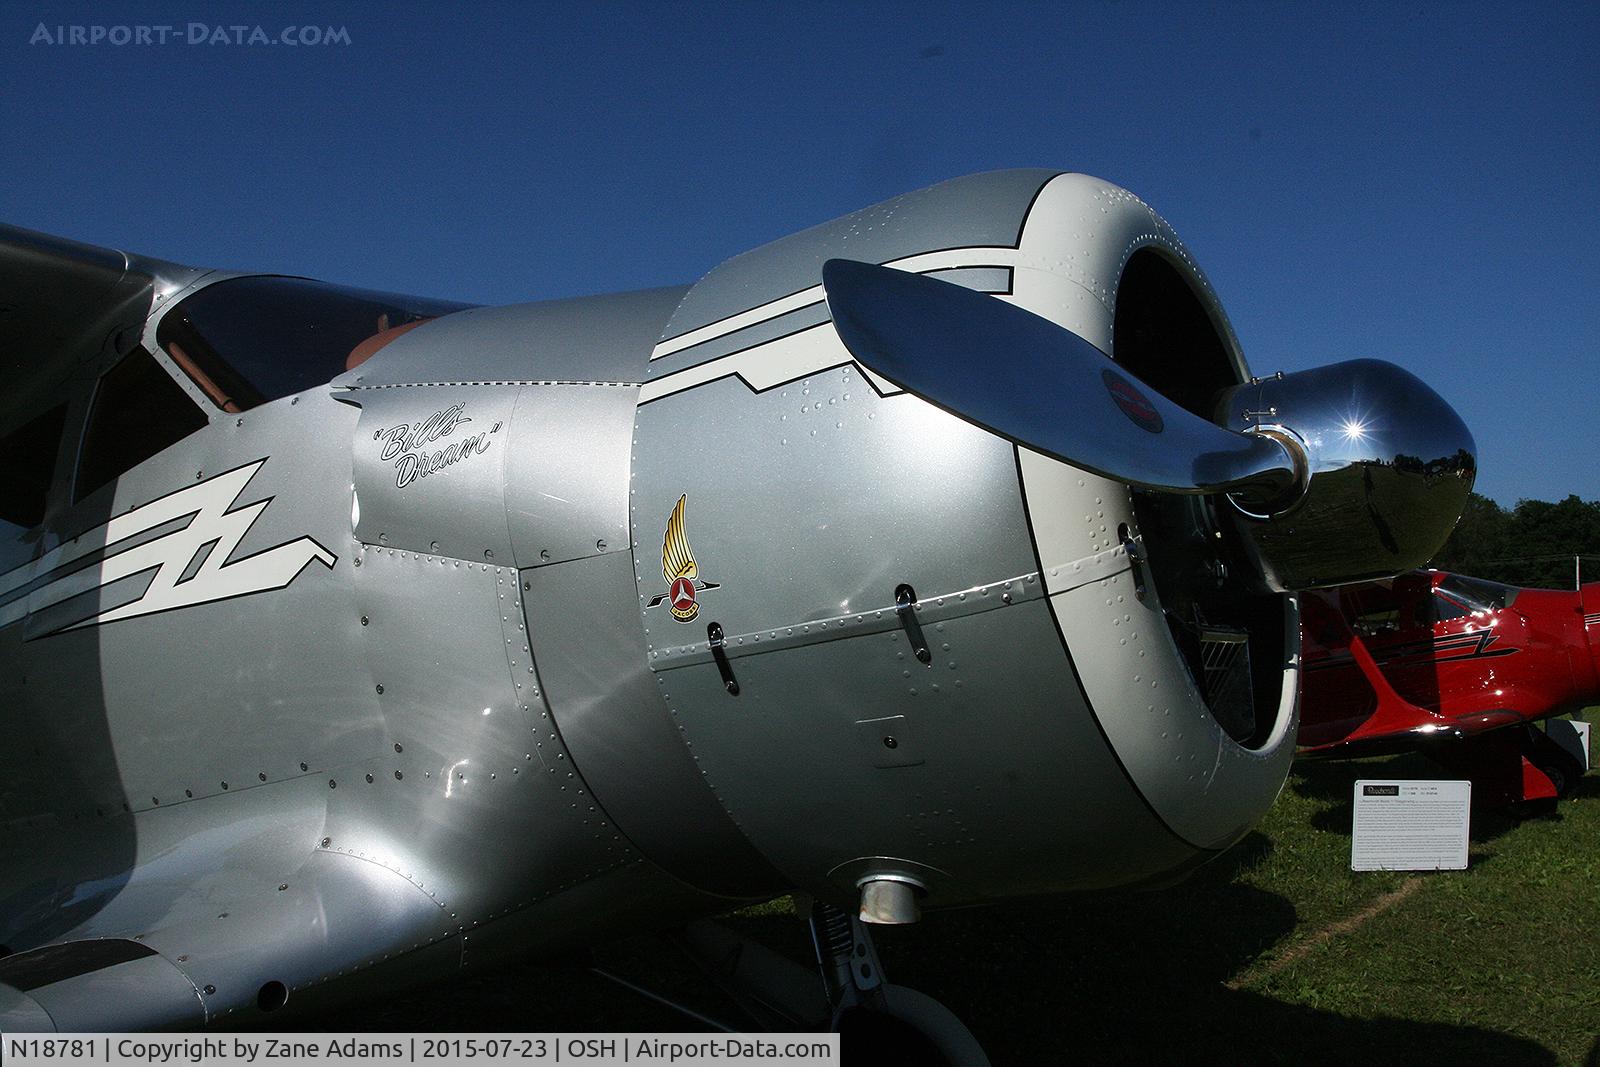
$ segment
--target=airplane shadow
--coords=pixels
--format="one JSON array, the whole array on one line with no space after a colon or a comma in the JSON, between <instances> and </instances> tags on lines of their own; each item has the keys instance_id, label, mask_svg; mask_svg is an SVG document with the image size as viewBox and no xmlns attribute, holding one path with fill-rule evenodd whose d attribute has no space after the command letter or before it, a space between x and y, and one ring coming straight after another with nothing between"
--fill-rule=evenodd
<instances>
[{"instance_id":1,"label":"airplane shadow","mask_svg":"<svg viewBox=\"0 0 1600 1067\"><path fill-rule=\"evenodd\" d=\"M0 809L0 957L61 937L105 908L129 881L137 850L130 799L121 777L105 703L99 631L93 628L53 634L50 628L65 615L71 622L97 611L112 586L83 593L0 630ZM100 492L78 507L77 521L91 529L110 519L110 494ZM32 556L6 556L9 545L0 544L0 572Z\"/></svg>"},{"instance_id":2,"label":"airplane shadow","mask_svg":"<svg viewBox=\"0 0 1600 1067\"><path fill-rule=\"evenodd\" d=\"M937 997L970 1027L997 1066L1066 1063L1399 1063L1455 1067L1460 1062L1548 1065L1556 1058L1532 1041L1476 1028L1388 1018L1354 1018L1283 1002L1225 985L1262 953L1295 930L1297 915L1289 899L1235 881L1238 873L1272 852L1273 842L1258 831L1176 888L1140 894L1105 893L931 913L916 927L880 928L874 935L888 979ZM340 1029L583 1031L701 1031L706 1026L609 983L585 969L524 966L459 979L456 983L302 1024ZM599 959L607 969L714 1017L738 1022L736 1010L675 950L655 939L639 939L608 948ZM805 924L791 915L732 916L726 924L800 962L811 959Z\"/></svg>"},{"instance_id":3,"label":"airplane shadow","mask_svg":"<svg viewBox=\"0 0 1600 1067\"><path fill-rule=\"evenodd\" d=\"M1536 1043L1480 1029L1386 1018L1358 1019L1284 1002L1226 985L1266 950L1295 930L1297 915L1289 899L1235 881L1238 874L1271 852L1273 842L1258 831L1187 881L1168 890L1139 895L1109 894L1042 902L1031 908L1014 907L929 915L921 928L878 938L890 979L938 997L968 1023L997 1065L1081 1062L1154 1063L1364 1063L1453 1064L1465 1061L1516 1064L1553 1064L1556 1058ZM899 951L901 939L913 935L930 944L911 956Z\"/></svg>"}]
</instances>

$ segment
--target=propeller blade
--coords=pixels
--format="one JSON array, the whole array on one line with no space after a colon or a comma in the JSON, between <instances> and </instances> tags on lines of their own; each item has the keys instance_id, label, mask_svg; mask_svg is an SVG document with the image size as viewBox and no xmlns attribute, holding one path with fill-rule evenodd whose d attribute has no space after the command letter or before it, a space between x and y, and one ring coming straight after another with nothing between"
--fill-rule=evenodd
<instances>
[{"instance_id":1,"label":"propeller blade","mask_svg":"<svg viewBox=\"0 0 1600 1067\"><path fill-rule=\"evenodd\" d=\"M1008 440L1092 472L1137 486L1180 493L1240 492L1257 499L1273 499L1297 486L1295 462L1284 446L1270 437L1230 432L1176 405L1121 368L1087 340L1029 311L952 283L858 261L831 258L822 267L823 284L836 331L853 357L870 370L910 393Z\"/></svg>"}]
</instances>

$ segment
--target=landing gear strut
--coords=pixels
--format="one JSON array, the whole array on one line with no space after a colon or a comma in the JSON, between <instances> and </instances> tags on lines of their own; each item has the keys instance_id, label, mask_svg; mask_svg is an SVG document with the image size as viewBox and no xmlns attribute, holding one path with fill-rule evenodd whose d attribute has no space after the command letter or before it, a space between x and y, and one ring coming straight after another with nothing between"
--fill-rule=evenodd
<instances>
[{"instance_id":1,"label":"landing gear strut","mask_svg":"<svg viewBox=\"0 0 1600 1067\"><path fill-rule=\"evenodd\" d=\"M1582 764L1575 756L1549 737L1545 731L1529 725L1523 741L1522 754L1525 763L1544 776L1557 798L1565 798L1575 791L1584 772Z\"/></svg>"},{"instance_id":2,"label":"landing gear strut","mask_svg":"<svg viewBox=\"0 0 1600 1067\"><path fill-rule=\"evenodd\" d=\"M1528 724L1494 731L1460 741L1444 744L1429 754L1450 772L1473 781L1473 807L1507 808L1520 817L1552 811L1557 801L1576 791L1583 773L1582 763L1535 725Z\"/></svg>"},{"instance_id":3,"label":"landing gear strut","mask_svg":"<svg viewBox=\"0 0 1600 1067\"><path fill-rule=\"evenodd\" d=\"M867 925L856 916L828 903L810 904L810 926L821 982L812 970L715 922L701 921L687 927L673 939L739 1007L755 1028L776 1031L833 1031L841 1034L841 1058L844 1065L901 1062L947 1067L990 1067L988 1058L970 1031L947 1007L921 992L887 982ZM734 1028L609 973L600 974L656 1001L678 1008L705 1025L721 1029Z\"/></svg>"},{"instance_id":4,"label":"landing gear strut","mask_svg":"<svg viewBox=\"0 0 1600 1067\"><path fill-rule=\"evenodd\" d=\"M987 1067L989 1060L972 1034L948 1008L932 998L913 989L887 983L866 923L831 904L814 903L810 921L818 963L823 975L832 1012L830 1029L841 1034L841 1052L844 1063L907 1062Z\"/></svg>"}]
</instances>

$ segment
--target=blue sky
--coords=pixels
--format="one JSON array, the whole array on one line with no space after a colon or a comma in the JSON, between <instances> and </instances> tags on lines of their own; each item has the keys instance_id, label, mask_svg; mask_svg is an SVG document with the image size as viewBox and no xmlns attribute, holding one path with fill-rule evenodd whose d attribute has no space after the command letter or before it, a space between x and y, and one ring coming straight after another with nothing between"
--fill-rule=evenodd
<instances>
[{"instance_id":1,"label":"blue sky","mask_svg":"<svg viewBox=\"0 0 1600 1067\"><path fill-rule=\"evenodd\" d=\"M878 200L963 173L1008 166L1052 166L1098 174L1138 192L1176 227L1215 284L1257 373L1375 355L1421 374L1461 411L1480 443L1480 490L1508 505L1520 498L1600 497L1594 418L1600 405L1600 7L1590 4L1039 3L687 4L65 3L3 0L0 20L0 220L186 263L302 274L372 287L497 303L691 281L729 255ZM350 42L318 46L188 44L192 26L341 27ZM173 26L167 45L57 44L38 39L38 26Z\"/></svg>"}]
</instances>

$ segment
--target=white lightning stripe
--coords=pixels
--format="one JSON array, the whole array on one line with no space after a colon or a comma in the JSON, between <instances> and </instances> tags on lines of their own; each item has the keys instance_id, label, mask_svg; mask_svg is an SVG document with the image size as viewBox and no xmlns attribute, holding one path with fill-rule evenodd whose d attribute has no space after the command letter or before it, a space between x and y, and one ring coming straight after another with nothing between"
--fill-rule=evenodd
<instances>
[{"instance_id":1,"label":"white lightning stripe","mask_svg":"<svg viewBox=\"0 0 1600 1067\"><path fill-rule=\"evenodd\" d=\"M830 320L788 335L694 365L646 382L641 389L639 403L645 403L678 393L736 373L754 391L761 392L783 383L853 361L853 357L843 344ZM885 396L904 392L900 388L856 362L857 369ZM1015 298L1009 294L991 294L1011 303ZM987 253L997 250L983 249Z\"/></svg>"},{"instance_id":2,"label":"white lightning stripe","mask_svg":"<svg viewBox=\"0 0 1600 1067\"><path fill-rule=\"evenodd\" d=\"M642 387L639 400L640 404L689 389L715 379L737 373L754 390L758 392L828 367L851 362L853 358L838 337L829 321L788 336L696 365L645 383ZM863 373L885 394L901 392L896 386L863 369Z\"/></svg>"},{"instance_id":3,"label":"white lightning stripe","mask_svg":"<svg viewBox=\"0 0 1600 1067\"><path fill-rule=\"evenodd\" d=\"M195 512L200 506L195 500L194 492L221 479L241 475L246 483L265 460L219 477L148 503L116 517L60 546L34 561L0 575L0 595L27 584L34 579L116 543Z\"/></svg>"},{"instance_id":4,"label":"white lightning stripe","mask_svg":"<svg viewBox=\"0 0 1600 1067\"><path fill-rule=\"evenodd\" d=\"M0 609L0 626L86 592L152 569L157 572L142 597L76 623L72 629L284 587L314 558L332 568L336 558L310 537L303 537L230 563L225 562L269 503L268 499L231 511L227 510L264 463L263 459L164 497L115 518L44 557L31 569L34 574L44 573L105 547L189 515L195 516L187 526L122 551L47 584ZM217 542L195 573L180 585L180 577L204 545ZM15 570L4 577L16 589Z\"/></svg>"},{"instance_id":5,"label":"white lightning stripe","mask_svg":"<svg viewBox=\"0 0 1600 1067\"><path fill-rule=\"evenodd\" d=\"M652 362L708 341L824 300L824 288L819 284L666 340L657 345L650 358ZM897 269L919 272L975 265L990 266L1016 266L1019 260L1019 252L1017 248L976 246L922 253L883 264Z\"/></svg>"},{"instance_id":6,"label":"white lightning stripe","mask_svg":"<svg viewBox=\"0 0 1600 1067\"><path fill-rule=\"evenodd\" d=\"M1600 625L1600 613L1596 613L1585 616L1585 625Z\"/></svg>"}]
</instances>

